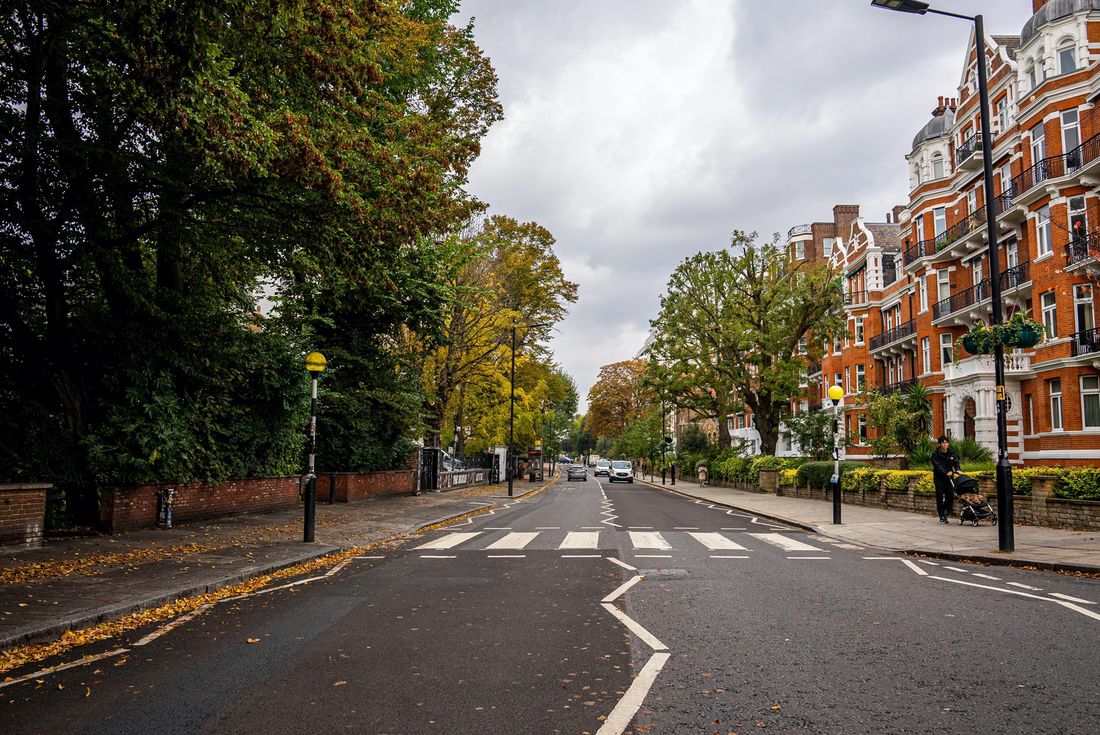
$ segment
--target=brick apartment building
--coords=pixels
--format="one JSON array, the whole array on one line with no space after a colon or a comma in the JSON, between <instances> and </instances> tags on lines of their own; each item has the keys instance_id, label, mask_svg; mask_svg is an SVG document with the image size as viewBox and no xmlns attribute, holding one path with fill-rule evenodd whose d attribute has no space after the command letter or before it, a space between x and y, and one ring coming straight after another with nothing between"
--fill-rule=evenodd
<instances>
[{"instance_id":1,"label":"brick apartment building","mask_svg":"<svg viewBox=\"0 0 1100 735\"><path fill-rule=\"evenodd\" d=\"M1096 293L1100 270L1100 112L1100 0L1034 0L1034 14L1018 35L986 37L992 122L992 149L999 261L1004 318L1021 309L1048 328L1047 340L1035 348L1006 352L1009 458L1014 463L1074 465L1100 463L1100 332L1097 328ZM828 258L843 272L849 334L829 347L820 364L811 366L804 408L817 407L833 382L846 388L844 427L854 443L847 456L869 456L865 422L853 399L862 387L888 391L907 389L912 380L926 385L932 396L934 432L972 437L996 452L996 407L993 358L956 352L954 342L974 325L991 321L991 298L975 41L972 31L956 97L939 98L929 121L915 134L907 160L910 178L909 206L896 208L882 224L865 223L854 205L836 206L832 222L795 226L787 236L792 260ZM752 420L736 416L731 419L735 437L752 430L736 430Z\"/></svg>"}]
</instances>

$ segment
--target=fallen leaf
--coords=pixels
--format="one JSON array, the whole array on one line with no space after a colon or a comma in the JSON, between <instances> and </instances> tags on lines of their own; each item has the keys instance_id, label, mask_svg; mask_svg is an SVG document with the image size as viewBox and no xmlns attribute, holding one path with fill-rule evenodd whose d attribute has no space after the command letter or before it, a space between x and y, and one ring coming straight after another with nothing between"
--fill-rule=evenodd
<instances>
[{"instance_id":1,"label":"fallen leaf","mask_svg":"<svg viewBox=\"0 0 1100 735\"><path fill-rule=\"evenodd\" d=\"M249 644L255 644L260 642L262 640L259 638L247 638L246 641Z\"/></svg>"},{"instance_id":2,"label":"fallen leaf","mask_svg":"<svg viewBox=\"0 0 1100 735\"><path fill-rule=\"evenodd\" d=\"M346 685L348 682L345 680L338 680L340 681L336 681L333 685L334 687L339 686Z\"/></svg>"}]
</instances>

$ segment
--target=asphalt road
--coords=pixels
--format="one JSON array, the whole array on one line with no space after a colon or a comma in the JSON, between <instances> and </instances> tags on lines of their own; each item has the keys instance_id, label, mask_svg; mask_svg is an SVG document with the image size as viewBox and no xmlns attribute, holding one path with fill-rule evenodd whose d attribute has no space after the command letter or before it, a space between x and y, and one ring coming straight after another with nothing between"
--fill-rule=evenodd
<instances>
[{"instance_id":1,"label":"asphalt road","mask_svg":"<svg viewBox=\"0 0 1100 735\"><path fill-rule=\"evenodd\" d=\"M87 652L126 647L126 652L1 688L3 732L168 733L664 733L1100 733L1100 582L1043 572L909 559L835 542L774 523L636 484L590 480L564 483L495 513L429 532L377 558L356 559L325 580L218 605L142 647L133 645L146 631Z\"/></svg>"}]
</instances>

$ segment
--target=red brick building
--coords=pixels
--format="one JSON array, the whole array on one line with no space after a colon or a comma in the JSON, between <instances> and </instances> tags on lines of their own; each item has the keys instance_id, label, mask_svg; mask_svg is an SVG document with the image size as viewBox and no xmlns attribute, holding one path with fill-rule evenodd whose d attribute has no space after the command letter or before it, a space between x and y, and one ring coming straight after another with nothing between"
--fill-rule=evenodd
<instances>
[{"instance_id":1,"label":"red brick building","mask_svg":"<svg viewBox=\"0 0 1100 735\"><path fill-rule=\"evenodd\" d=\"M1000 280L1005 319L1020 309L1047 326L1047 340L1035 348L1006 353L1009 457L1016 464L1100 464L1100 337L1096 314L1097 281L1100 276L1100 112L1100 0L1034 0L1034 14L1018 36L990 36L985 39L992 113L992 150ZM975 41L972 31L955 97L940 98L906 155L910 176L909 206L893 211L884 225L865 224L854 207L835 207L833 223L793 227L788 236L792 257L830 258L844 273L849 335L830 348L819 369L811 368L810 404L820 403L829 384L839 381L850 395L862 384L882 390L900 390L916 379L931 390L935 433L972 437L996 451L996 407L993 358L956 353L954 341L976 324L991 322L991 298ZM853 440L865 435L858 409L849 406L844 424ZM870 454L859 442L848 450L849 456Z\"/></svg>"}]
</instances>

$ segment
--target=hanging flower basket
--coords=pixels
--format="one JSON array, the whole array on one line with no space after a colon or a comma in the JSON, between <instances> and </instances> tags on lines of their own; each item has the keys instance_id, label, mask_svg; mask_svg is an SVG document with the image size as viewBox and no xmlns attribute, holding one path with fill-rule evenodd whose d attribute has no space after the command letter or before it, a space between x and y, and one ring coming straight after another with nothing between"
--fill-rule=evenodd
<instances>
[{"instance_id":1,"label":"hanging flower basket","mask_svg":"<svg viewBox=\"0 0 1100 735\"><path fill-rule=\"evenodd\" d=\"M960 338L959 342L964 350L971 355L979 355L992 354L995 349L997 341L997 336L993 328L980 324L975 326L972 330Z\"/></svg>"},{"instance_id":2,"label":"hanging flower basket","mask_svg":"<svg viewBox=\"0 0 1100 735\"><path fill-rule=\"evenodd\" d=\"M993 354L998 344L1008 348L1032 348L1042 342L1045 336L1045 329L1043 325L1027 317L1023 311L1017 311L1009 320L997 325L989 326L982 324L975 325L971 330L960 338L957 342L970 355L984 355Z\"/></svg>"},{"instance_id":3,"label":"hanging flower basket","mask_svg":"<svg viewBox=\"0 0 1100 735\"><path fill-rule=\"evenodd\" d=\"M1005 345L1020 348L1029 348L1034 347L1039 344L1043 336L1041 331L1029 325L1023 325L1012 334L1005 334Z\"/></svg>"}]
</instances>

